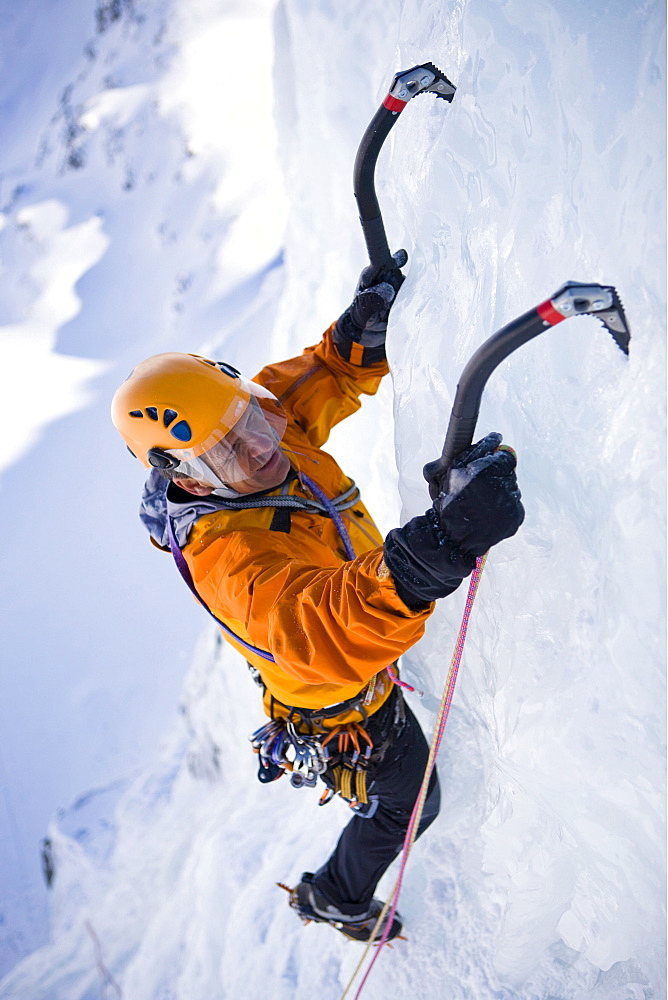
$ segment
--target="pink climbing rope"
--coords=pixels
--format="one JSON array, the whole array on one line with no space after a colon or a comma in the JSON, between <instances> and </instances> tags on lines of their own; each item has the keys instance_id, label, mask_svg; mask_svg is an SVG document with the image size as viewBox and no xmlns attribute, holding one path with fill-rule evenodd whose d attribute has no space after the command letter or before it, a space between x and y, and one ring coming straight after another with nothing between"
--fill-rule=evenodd
<instances>
[{"instance_id":1,"label":"pink climbing rope","mask_svg":"<svg viewBox=\"0 0 668 1000\"><path fill-rule=\"evenodd\" d=\"M417 689L408 683L400 679L398 673L393 666L388 666L386 669L388 675L393 684L402 688L412 693L416 693L421 696L425 693L421 691L417 691Z\"/></svg>"},{"instance_id":2,"label":"pink climbing rope","mask_svg":"<svg viewBox=\"0 0 668 1000\"><path fill-rule=\"evenodd\" d=\"M425 803L430 779L440 747L452 702L458 672L464 648L470 615L478 589L487 555L477 559L475 568L471 576L463 615L441 701L424 776L405 837L398 877L394 887L377 921L376 928L380 925L385 915L389 911L385 926L385 930L355 996L355 1000L359 1000L363 989L381 950L386 941L396 912L404 875L410 852L414 843ZM364 962L369 949L373 942L373 936L360 960L341 999L344 1000Z\"/></svg>"}]
</instances>

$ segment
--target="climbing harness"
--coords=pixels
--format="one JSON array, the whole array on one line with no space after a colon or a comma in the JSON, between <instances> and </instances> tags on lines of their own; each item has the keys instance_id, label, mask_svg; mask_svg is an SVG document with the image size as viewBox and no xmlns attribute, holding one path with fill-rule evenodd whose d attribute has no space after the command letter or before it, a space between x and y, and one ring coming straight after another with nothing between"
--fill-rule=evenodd
<instances>
[{"instance_id":1,"label":"climbing harness","mask_svg":"<svg viewBox=\"0 0 668 1000\"><path fill-rule=\"evenodd\" d=\"M257 729L249 739L259 758L258 779L263 783L273 782L288 771L292 787L314 787L326 770L332 784L319 802L323 806L337 793L355 809L369 806L366 777L368 765L375 748L365 728L367 717L366 707L372 702L378 681L375 675L360 693L344 702L315 710L279 705L280 715L274 716L274 710L278 703L270 696L270 721ZM301 472L300 479L316 499L282 495L233 500L221 499L220 506L225 509L245 509L249 507L273 507L315 512L331 518L341 539L347 558L353 560L356 555L340 511L347 510L359 501L359 492L354 483L340 496L331 501L317 484ZM176 538L172 519L168 514L167 521L170 549L179 571L192 593L225 634L241 647L270 662L275 662L273 655L240 637L211 610L196 588L189 568ZM350 711L358 712L361 719L327 728L326 719L334 719ZM401 684L395 671L390 667L388 673L394 683ZM252 668L253 677L264 687L258 670Z\"/></svg>"},{"instance_id":2,"label":"climbing harness","mask_svg":"<svg viewBox=\"0 0 668 1000\"><path fill-rule=\"evenodd\" d=\"M392 733L405 722L404 699L397 698L393 711L380 731L372 737L367 728L370 718L365 707L372 702L377 681L375 676L358 695L345 702L315 710L283 706L270 699L272 718L249 737L259 759L258 778L263 783L274 781L287 772L294 787L315 787L319 776L327 774L324 780L327 787L318 804L325 805L336 795L346 800L354 811L368 812L372 805L367 788L367 773L370 765L380 763L392 741ZM350 712L359 713L359 721L345 719ZM276 705L280 714L273 715ZM328 720L334 724L328 728ZM344 716L344 721L336 721Z\"/></svg>"}]
</instances>

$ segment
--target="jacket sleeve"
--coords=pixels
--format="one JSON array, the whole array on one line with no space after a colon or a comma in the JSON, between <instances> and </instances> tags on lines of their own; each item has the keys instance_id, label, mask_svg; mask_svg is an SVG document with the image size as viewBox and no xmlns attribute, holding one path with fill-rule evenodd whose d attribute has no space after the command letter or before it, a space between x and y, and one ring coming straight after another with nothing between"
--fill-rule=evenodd
<instances>
[{"instance_id":1,"label":"jacket sleeve","mask_svg":"<svg viewBox=\"0 0 668 1000\"><path fill-rule=\"evenodd\" d=\"M267 553L265 531L230 534L207 548L204 562L195 568L198 590L216 613L227 619L243 622L252 643L271 652L278 666L289 675L307 684L332 683L365 683L422 638L426 621L433 609L433 604L413 612L400 599L383 561L382 545L342 564L333 554L314 552L298 561L288 541L271 539L272 551Z\"/></svg>"},{"instance_id":2,"label":"jacket sleeve","mask_svg":"<svg viewBox=\"0 0 668 1000\"><path fill-rule=\"evenodd\" d=\"M390 369L385 361L365 367L344 360L337 350L332 338L334 323L326 332L318 346L307 348L300 357L265 367L253 380L270 390L306 434L312 445L320 446L327 440L331 428L360 407L360 394L375 395L382 378Z\"/></svg>"}]
</instances>

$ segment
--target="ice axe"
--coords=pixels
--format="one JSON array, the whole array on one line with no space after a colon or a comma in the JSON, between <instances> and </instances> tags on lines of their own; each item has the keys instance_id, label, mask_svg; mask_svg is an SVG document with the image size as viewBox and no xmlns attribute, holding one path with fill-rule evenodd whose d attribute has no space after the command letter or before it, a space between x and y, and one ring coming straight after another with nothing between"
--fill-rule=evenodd
<instances>
[{"instance_id":1,"label":"ice axe","mask_svg":"<svg viewBox=\"0 0 668 1000\"><path fill-rule=\"evenodd\" d=\"M623 307L615 288L598 284L568 281L553 296L508 324L487 339L473 355L465 367L459 381L441 456L424 466L423 473L429 485L430 494L433 500L442 492L447 492L448 475L455 457L472 443L484 388L491 374L501 362L520 346L571 316L589 315L598 317L625 355L629 354L630 331Z\"/></svg>"},{"instance_id":2,"label":"ice axe","mask_svg":"<svg viewBox=\"0 0 668 1000\"><path fill-rule=\"evenodd\" d=\"M423 472L433 499L447 487L448 474L455 457L472 443L483 391L488 379L499 363L520 346L565 319L579 315L591 315L599 318L621 350L629 355L630 331L622 305L615 287L570 281L563 285L552 297L499 330L476 351L464 369L457 389L442 453L438 459L425 465ZM354 165L354 190L370 262L369 271L376 274L386 266L396 266L388 245L374 184L375 166L380 149L399 116L413 97L429 92L452 103L456 88L432 62L426 62L395 75L385 98L362 137Z\"/></svg>"},{"instance_id":3,"label":"ice axe","mask_svg":"<svg viewBox=\"0 0 668 1000\"><path fill-rule=\"evenodd\" d=\"M392 259L375 190L374 177L376 162L381 148L390 131L411 99L421 94L430 93L451 103L456 89L443 73L431 62L426 62L408 70L397 73L393 79L387 95L368 126L360 142L354 166L353 179L354 191L371 267L376 272L387 266L396 266L396 262Z\"/></svg>"}]
</instances>

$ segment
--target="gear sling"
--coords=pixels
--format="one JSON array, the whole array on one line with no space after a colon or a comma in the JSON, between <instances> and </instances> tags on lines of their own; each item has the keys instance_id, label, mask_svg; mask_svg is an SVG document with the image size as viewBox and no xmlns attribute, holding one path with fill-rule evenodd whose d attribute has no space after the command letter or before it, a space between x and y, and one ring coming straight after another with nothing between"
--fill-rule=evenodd
<instances>
[{"instance_id":1,"label":"gear sling","mask_svg":"<svg viewBox=\"0 0 668 1000\"><path fill-rule=\"evenodd\" d=\"M385 750L384 743L376 749L366 729L366 706L372 702L377 680L376 675L357 696L341 703L314 710L282 705L269 695L271 721L254 732L250 738L254 750L259 756L258 778L263 784L276 780L286 771L291 771L291 784L295 787L314 787L320 775L329 769L333 783L321 798L322 805L338 792L355 807L366 807L369 802L366 784L366 770L374 750L377 756ZM349 559L354 559L356 555L340 513L354 505L360 496L354 483L346 492L332 500L308 477L301 472L300 477L318 501L284 495L221 501L222 506L234 509L271 505L284 516L277 526L278 530L289 530L290 510L311 510L332 518ZM178 543L171 517L167 514L167 523L170 549L178 569L191 592L225 634L241 646L264 660L275 662L271 653L253 645L239 636L213 612L197 590L189 568ZM336 719L350 713L359 713L360 721L340 722L332 727L325 726L326 720ZM249 664L257 682L264 688L259 672Z\"/></svg>"}]
</instances>

